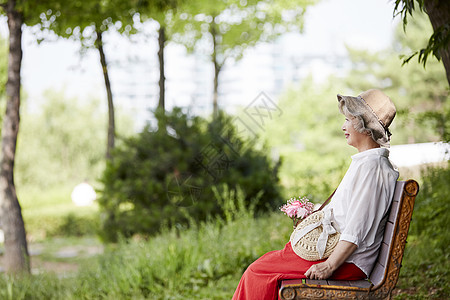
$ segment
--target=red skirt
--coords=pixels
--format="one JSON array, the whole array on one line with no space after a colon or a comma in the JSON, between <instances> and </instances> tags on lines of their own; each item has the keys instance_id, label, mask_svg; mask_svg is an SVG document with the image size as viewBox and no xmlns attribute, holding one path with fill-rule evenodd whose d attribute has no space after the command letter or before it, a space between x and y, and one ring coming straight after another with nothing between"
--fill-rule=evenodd
<instances>
[{"instance_id":1,"label":"red skirt","mask_svg":"<svg viewBox=\"0 0 450 300\"><path fill-rule=\"evenodd\" d=\"M311 266L326 260L316 261L308 261L301 258L293 251L289 241L282 250L272 251L265 254L250 265L244 273L234 294L233 300L274 300L278 298L278 291L280 280L291 279L303 279L307 278L304 274ZM359 280L367 278L366 274L355 265L351 263L343 263L332 275L329 279L340 280Z\"/></svg>"}]
</instances>

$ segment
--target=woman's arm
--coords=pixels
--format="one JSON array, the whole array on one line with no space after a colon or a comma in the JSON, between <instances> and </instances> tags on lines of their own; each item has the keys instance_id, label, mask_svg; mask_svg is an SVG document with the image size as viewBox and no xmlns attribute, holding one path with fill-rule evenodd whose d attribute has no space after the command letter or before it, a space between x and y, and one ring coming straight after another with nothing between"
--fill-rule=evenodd
<instances>
[{"instance_id":1,"label":"woman's arm","mask_svg":"<svg viewBox=\"0 0 450 300\"><path fill-rule=\"evenodd\" d=\"M316 264L310 267L305 274L306 277L310 279L318 279L320 280L329 278L335 270L339 268L342 264L357 248L355 244L345 241L339 241L334 250L326 261Z\"/></svg>"}]
</instances>

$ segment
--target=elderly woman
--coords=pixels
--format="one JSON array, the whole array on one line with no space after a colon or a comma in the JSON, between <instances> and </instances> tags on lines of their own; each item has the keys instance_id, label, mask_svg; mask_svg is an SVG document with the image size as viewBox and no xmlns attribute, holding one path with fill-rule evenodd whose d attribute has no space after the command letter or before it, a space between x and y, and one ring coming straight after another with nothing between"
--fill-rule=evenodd
<instances>
[{"instance_id":1,"label":"elderly woman","mask_svg":"<svg viewBox=\"0 0 450 300\"><path fill-rule=\"evenodd\" d=\"M232 299L246 300L250 299L261 300L277 299L278 284L281 280L305 278L316 279L357 280L367 278L371 271L377 257L382 239L388 211L392 200L396 182L399 174L393 167L388 158L390 152L384 147L389 147L390 133L388 128L395 117L396 109L391 99L379 90L372 89L361 93L358 97L337 95L340 111L345 117L345 121L342 127L347 143L357 149L359 153L353 155L351 164L340 184L324 210L333 210L335 220L340 230L340 239L330 256L326 259L318 261L308 261L299 257L293 250L289 241L284 249L267 253L250 265L244 273Z\"/></svg>"}]
</instances>

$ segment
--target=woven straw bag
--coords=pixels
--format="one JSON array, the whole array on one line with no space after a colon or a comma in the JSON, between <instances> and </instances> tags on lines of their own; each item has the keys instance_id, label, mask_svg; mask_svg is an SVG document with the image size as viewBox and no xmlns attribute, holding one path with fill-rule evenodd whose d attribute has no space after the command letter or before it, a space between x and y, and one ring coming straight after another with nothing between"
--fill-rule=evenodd
<instances>
[{"instance_id":1,"label":"woven straw bag","mask_svg":"<svg viewBox=\"0 0 450 300\"><path fill-rule=\"evenodd\" d=\"M290 237L291 245L295 253L302 258L309 261L317 261L329 257L338 243L340 236L339 230L333 216L332 210L325 212L321 210L311 214L297 225ZM324 230L324 225L321 223L325 223L327 234L326 233L322 235L322 252L325 245L325 247L322 257L320 254L318 248L318 240ZM305 228L308 232L298 239L299 234L301 235L305 232ZM315 228L309 231L311 227L315 227ZM327 221L323 221L325 217ZM325 244L325 238L326 240L326 247ZM299 240L296 243L295 240Z\"/></svg>"}]
</instances>

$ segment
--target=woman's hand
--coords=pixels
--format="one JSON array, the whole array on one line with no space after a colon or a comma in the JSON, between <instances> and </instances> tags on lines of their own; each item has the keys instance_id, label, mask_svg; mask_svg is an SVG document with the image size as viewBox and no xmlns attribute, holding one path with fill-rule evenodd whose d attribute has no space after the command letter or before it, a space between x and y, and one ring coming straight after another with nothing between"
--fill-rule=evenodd
<instances>
[{"instance_id":1,"label":"woman's hand","mask_svg":"<svg viewBox=\"0 0 450 300\"><path fill-rule=\"evenodd\" d=\"M321 280L329 278L338 267L358 248L355 244L345 241L339 241L334 250L326 261L316 264L312 266L305 272L305 276L310 279L316 279Z\"/></svg>"},{"instance_id":2,"label":"woman's hand","mask_svg":"<svg viewBox=\"0 0 450 300\"><path fill-rule=\"evenodd\" d=\"M305 276L310 279L324 280L330 277L334 271L328 261L326 261L311 266L305 273Z\"/></svg>"}]
</instances>

